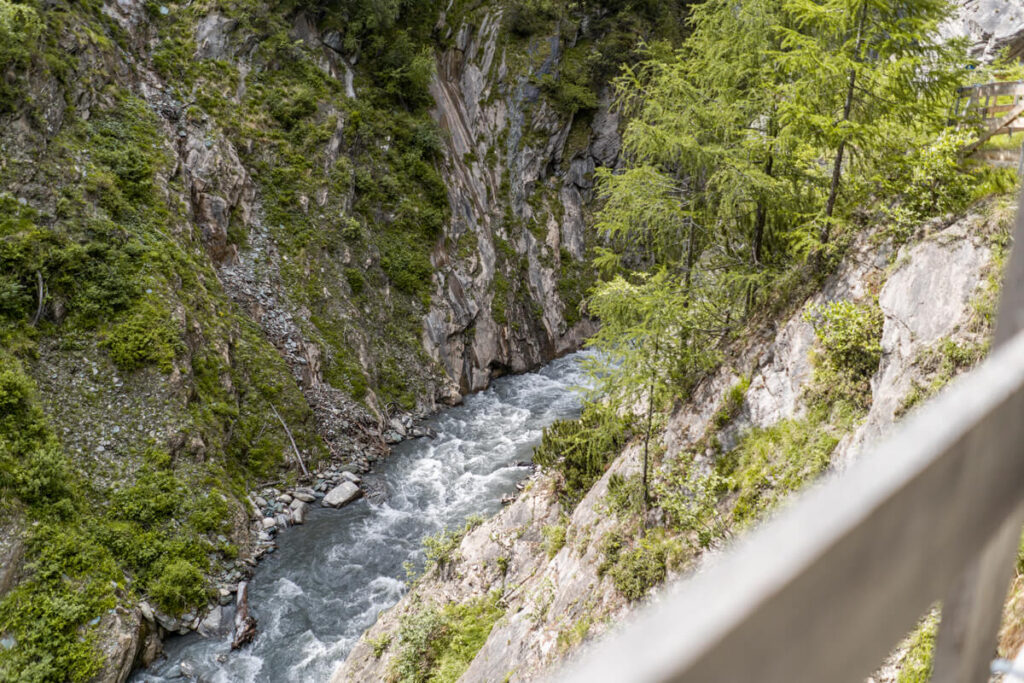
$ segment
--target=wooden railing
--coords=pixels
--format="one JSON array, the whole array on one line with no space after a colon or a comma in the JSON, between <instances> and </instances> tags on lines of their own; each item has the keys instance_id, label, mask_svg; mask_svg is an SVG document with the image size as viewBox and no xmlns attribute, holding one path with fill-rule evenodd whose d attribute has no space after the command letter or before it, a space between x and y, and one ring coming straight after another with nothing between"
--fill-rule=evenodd
<instances>
[{"instance_id":1,"label":"wooden railing","mask_svg":"<svg viewBox=\"0 0 1024 683\"><path fill-rule=\"evenodd\" d=\"M596 643L561 678L569 683L615 682L762 683L833 683L864 681L937 600L943 603L932 680L943 683L977 683L988 680L998 627L1024 520L1024 306L1024 248L1015 248L1007 272L991 357L913 415L885 443L840 474L802 495L795 503L701 573L672 587L607 640ZM1024 245L1024 211L1019 211L1015 233L1018 246Z\"/></svg>"},{"instance_id":2,"label":"wooden railing","mask_svg":"<svg viewBox=\"0 0 1024 683\"><path fill-rule=\"evenodd\" d=\"M995 82L959 88L953 110L953 121L959 125L979 126L981 130L979 138L961 150L964 156L975 154L983 144L996 135L1003 134L1011 135L1024 129L1024 80L1010 82ZM1015 150L982 150L981 154L989 161L998 165L1016 165L1019 153Z\"/></svg>"}]
</instances>

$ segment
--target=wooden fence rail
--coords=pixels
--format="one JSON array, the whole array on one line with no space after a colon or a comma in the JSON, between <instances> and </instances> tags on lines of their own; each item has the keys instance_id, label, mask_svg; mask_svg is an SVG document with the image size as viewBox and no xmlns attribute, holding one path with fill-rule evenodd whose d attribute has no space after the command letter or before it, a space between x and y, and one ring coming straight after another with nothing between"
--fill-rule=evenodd
<instances>
[{"instance_id":1,"label":"wooden fence rail","mask_svg":"<svg viewBox=\"0 0 1024 683\"><path fill-rule=\"evenodd\" d=\"M995 136L1003 133L1010 135L1024 130L1024 81L996 82L959 88L953 111L953 120L959 124L980 125L983 129L977 140L966 146L961 151L964 156L971 155L988 140Z\"/></svg>"},{"instance_id":2,"label":"wooden fence rail","mask_svg":"<svg viewBox=\"0 0 1024 683\"><path fill-rule=\"evenodd\" d=\"M933 682L962 683L986 681L1024 517L1024 314L1024 248L1015 248L1007 272L992 355L981 365L907 419L890 439L845 471L805 493L796 502L700 574L678 584L607 640L598 643L560 677L568 683L625 682L734 683L835 683L864 681L936 600L944 603L936 649ZM1019 211L1015 232L1018 247L1024 244L1024 211Z\"/></svg>"}]
</instances>

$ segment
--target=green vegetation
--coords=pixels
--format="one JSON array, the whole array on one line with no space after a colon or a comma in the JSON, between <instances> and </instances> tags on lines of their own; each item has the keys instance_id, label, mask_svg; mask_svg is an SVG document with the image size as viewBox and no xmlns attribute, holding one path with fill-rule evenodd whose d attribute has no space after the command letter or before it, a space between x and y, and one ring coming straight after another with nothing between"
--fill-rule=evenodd
<instances>
[{"instance_id":1,"label":"green vegetation","mask_svg":"<svg viewBox=\"0 0 1024 683\"><path fill-rule=\"evenodd\" d=\"M382 633L377 637L368 639L376 659L380 659L391 644L392 640L392 637L390 633Z\"/></svg>"},{"instance_id":2,"label":"green vegetation","mask_svg":"<svg viewBox=\"0 0 1024 683\"><path fill-rule=\"evenodd\" d=\"M939 617L938 610L934 610L923 618L914 631L901 646L906 648L906 653L902 660L899 673L896 679L896 683L927 683L931 678L936 634L938 629Z\"/></svg>"},{"instance_id":3,"label":"green vegetation","mask_svg":"<svg viewBox=\"0 0 1024 683\"><path fill-rule=\"evenodd\" d=\"M407 613L402 619L396 644L398 651L392 664L390 680L402 683L454 683L465 671L476 654L483 645L497 620L505 613L499 602L501 595L495 592L462 604L449 604L440 608L430 605L422 605Z\"/></svg>"},{"instance_id":4,"label":"green vegetation","mask_svg":"<svg viewBox=\"0 0 1024 683\"><path fill-rule=\"evenodd\" d=\"M17 99L22 93L21 84L23 73L29 65L32 57L32 49L39 37L42 30L42 24L35 10L30 6L13 3L8 0L0 0L0 63L5 64L5 71L15 74L14 84L7 76L0 80L0 114L15 110Z\"/></svg>"},{"instance_id":5,"label":"green vegetation","mask_svg":"<svg viewBox=\"0 0 1024 683\"><path fill-rule=\"evenodd\" d=\"M963 370L969 369L979 362L988 352L988 342L977 344L959 343L949 339L943 339L931 347L920 352L914 363L924 375L931 378L925 383L915 381L895 412L895 417L901 417L914 407L935 395L950 381Z\"/></svg>"},{"instance_id":6,"label":"green vegetation","mask_svg":"<svg viewBox=\"0 0 1024 683\"><path fill-rule=\"evenodd\" d=\"M812 322L820 349L811 357L816 372L809 391L810 400L831 404L844 400L864 409L870 405L870 379L877 369L881 356L881 337L884 318L876 302L858 304L848 300L841 300L822 306L812 307L805 311L805 320Z\"/></svg>"},{"instance_id":7,"label":"green vegetation","mask_svg":"<svg viewBox=\"0 0 1024 683\"><path fill-rule=\"evenodd\" d=\"M633 427L633 418L618 415L609 406L593 403L586 406L580 420L558 421L545 428L540 445L536 448L533 457L535 463L558 474L559 495L566 510L573 510L593 484L604 472L607 466L630 437Z\"/></svg>"},{"instance_id":8,"label":"green vegetation","mask_svg":"<svg viewBox=\"0 0 1024 683\"><path fill-rule=\"evenodd\" d=\"M452 530L443 530L436 535L426 536L423 540L424 553L427 561L426 572L435 567L442 571L454 561L454 554L465 535L484 522L484 518L475 515L468 517L463 528Z\"/></svg>"},{"instance_id":9,"label":"green vegetation","mask_svg":"<svg viewBox=\"0 0 1024 683\"><path fill-rule=\"evenodd\" d=\"M551 559L565 546L567 526L566 521L562 520L560 523L546 526L542 529L545 551L548 559Z\"/></svg>"},{"instance_id":10,"label":"green vegetation","mask_svg":"<svg viewBox=\"0 0 1024 683\"><path fill-rule=\"evenodd\" d=\"M631 548L627 546L626 539L618 533L610 532L602 540L603 559L598 568L598 576L610 576L616 588L630 601L635 601L644 597L650 590L663 582L670 566L674 566L681 549L679 543L659 530L643 537Z\"/></svg>"}]
</instances>

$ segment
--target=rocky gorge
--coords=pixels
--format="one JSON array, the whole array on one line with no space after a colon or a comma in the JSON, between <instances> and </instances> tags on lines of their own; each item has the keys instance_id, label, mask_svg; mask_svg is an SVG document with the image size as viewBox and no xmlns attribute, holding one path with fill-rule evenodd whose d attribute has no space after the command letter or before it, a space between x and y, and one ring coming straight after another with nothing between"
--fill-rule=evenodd
<instances>
[{"instance_id":1,"label":"rocky gorge","mask_svg":"<svg viewBox=\"0 0 1024 683\"><path fill-rule=\"evenodd\" d=\"M623 168L623 131L629 123L609 81L622 69L686 33L687 2L414 3L217 0L0 0L0 681L121 681L159 660L165 641L184 634L222 635L247 600L281 597L252 578L257 564L331 513L353 520L398 493L380 478L412 450L440 448L431 424L509 375L525 373L573 352L598 330L586 297L600 274L592 261L610 237L594 228L597 174ZM383 597L313 648L320 679L347 655L334 680L387 680L409 656L410 623L450 607L488 619L491 627L460 680L522 680L541 676L606 630L639 602L616 585L617 548L636 526L614 507L639 467L640 442L632 432L600 478L571 509L559 497L554 473L519 467L551 421L575 416L567 385L543 397L560 408L515 436L516 456L493 472L459 471L468 478L496 476L504 486L481 492L480 511L496 515L456 536L470 510L446 507L437 527L409 529L401 550L422 562L421 535L438 531L450 547L406 593L396 567L388 567ZM656 428L660 464L692 457L704 473L747 438L805 419L816 351L813 307L848 301L880 310L881 362L871 379L871 404L853 424L833 425L836 470L982 355L1006 236L1006 207L996 201L916 226L912 239L896 239L880 224L853 243L833 274L798 302L770 313ZM1012 3L965 0L942 31L969 39L977 58L1019 53L1023 10ZM669 579L700 567L702 553L723 547L717 537L668 571Z\"/></svg>"}]
</instances>

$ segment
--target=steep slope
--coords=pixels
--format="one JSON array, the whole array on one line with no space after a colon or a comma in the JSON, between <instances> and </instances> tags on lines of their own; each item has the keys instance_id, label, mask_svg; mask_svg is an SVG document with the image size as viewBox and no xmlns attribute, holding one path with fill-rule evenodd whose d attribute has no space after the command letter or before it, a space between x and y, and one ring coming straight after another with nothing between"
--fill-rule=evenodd
<instances>
[{"instance_id":1,"label":"steep slope","mask_svg":"<svg viewBox=\"0 0 1024 683\"><path fill-rule=\"evenodd\" d=\"M162 630L149 605L196 626L215 586L230 589L254 564L247 491L266 480L295 481L298 459L365 469L404 433L407 414L424 414L486 384L496 374L523 370L576 347L591 327L579 306L590 276L586 252L593 238L584 228L594 165L617 163L617 119L608 113L607 76L634 53L637 36L671 35L680 26L676 3L579 7L561 3L466 5L282 2L233 1L0 2L0 205L0 662L0 678L16 680L123 680L131 667L156 655Z\"/></svg>"},{"instance_id":2,"label":"steep slope","mask_svg":"<svg viewBox=\"0 0 1024 683\"><path fill-rule=\"evenodd\" d=\"M396 680L417 657L428 670L436 653L415 650L424 623L459 634L481 624L452 618L453 605L493 600L498 612L483 623L487 630L460 681L527 680L537 677L621 620L653 586L700 566L700 558L764 515L805 482L827 470L839 469L888 431L901 415L983 355L1011 214L1005 203L990 204L967 216L933 221L921 227L915 239L898 249L880 233L863 235L850 249L836 273L798 309L733 351L728 362L697 386L690 397L661 427L654 478L655 510L651 529L643 537L627 491L639 472L642 446L638 437L625 447L574 509L562 505L558 473L541 471L519 498L495 518L469 531L454 553L433 565L396 607L381 616L334 675L333 681ZM880 346L879 362L870 379L870 407L852 417L839 410L816 422L815 378L824 352L813 312L847 303L880 309L880 325L871 328ZM684 503L672 491L683 486Z\"/></svg>"}]
</instances>

